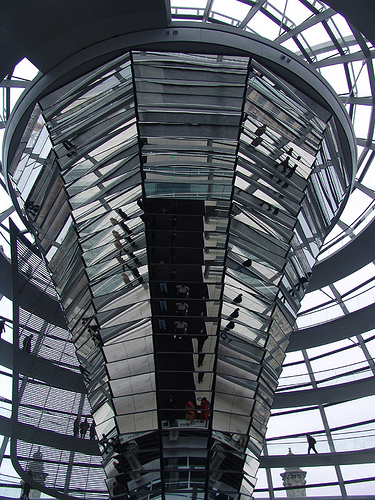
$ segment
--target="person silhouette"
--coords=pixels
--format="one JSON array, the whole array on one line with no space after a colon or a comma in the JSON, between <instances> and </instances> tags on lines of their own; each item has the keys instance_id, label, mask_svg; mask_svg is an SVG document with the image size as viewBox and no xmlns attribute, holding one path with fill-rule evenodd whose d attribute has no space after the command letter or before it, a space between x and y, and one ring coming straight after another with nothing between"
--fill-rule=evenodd
<instances>
[{"instance_id":1,"label":"person silhouette","mask_svg":"<svg viewBox=\"0 0 375 500\"><path fill-rule=\"evenodd\" d=\"M80 436L83 440L84 439L89 427L87 416L84 421L80 423Z\"/></svg>"},{"instance_id":2,"label":"person silhouette","mask_svg":"<svg viewBox=\"0 0 375 500\"><path fill-rule=\"evenodd\" d=\"M316 441L310 434L306 434L306 436L308 443L308 454L310 454L310 450L313 450L317 455L318 453L315 447Z\"/></svg>"},{"instance_id":3,"label":"person silhouette","mask_svg":"<svg viewBox=\"0 0 375 500\"><path fill-rule=\"evenodd\" d=\"M229 316L229 318L234 319L234 318L238 318L239 314L239 308L236 308Z\"/></svg>"},{"instance_id":4,"label":"person silhouette","mask_svg":"<svg viewBox=\"0 0 375 500\"><path fill-rule=\"evenodd\" d=\"M238 304L242 302L242 293L239 294L234 298L232 302L236 304Z\"/></svg>"}]
</instances>

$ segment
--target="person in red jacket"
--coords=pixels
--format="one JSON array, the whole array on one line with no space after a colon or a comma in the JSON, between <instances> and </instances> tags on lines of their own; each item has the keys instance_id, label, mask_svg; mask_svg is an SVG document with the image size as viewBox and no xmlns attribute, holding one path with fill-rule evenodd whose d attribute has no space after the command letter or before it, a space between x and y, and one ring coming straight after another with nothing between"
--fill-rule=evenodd
<instances>
[{"instance_id":1,"label":"person in red jacket","mask_svg":"<svg viewBox=\"0 0 375 500\"><path fill-rule=\"evenodd\" d=\"M193 421L195 418L195 409L194 404L190 401L186 404L185 409L186 410L185 419L187 421Z\"/></svg>"},{"instance_id":2,"label":"person in red jacket","mask_svg":"<svg viewBox=\"0 0 375 500\"><path fill-rule=\"evenodd\" d=\"M203 420L207 421L209 414L210 404L206 397L204 397L201 399L200 408L200 419Z\"/></svg>"}]
</instances>

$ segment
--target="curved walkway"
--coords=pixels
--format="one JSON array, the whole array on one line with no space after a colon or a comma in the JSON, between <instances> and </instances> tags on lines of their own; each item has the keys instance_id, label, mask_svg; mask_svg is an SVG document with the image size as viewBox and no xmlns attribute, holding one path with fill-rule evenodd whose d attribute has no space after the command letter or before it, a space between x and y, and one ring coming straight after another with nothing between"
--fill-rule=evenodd
<instances>
[{"instance_id":1,"label":"curved walkway","mask_svg":"<svg viewBox=\"0 0 375 500\"><path fill-rule=\"evenodd\" d=\"M31 283L20 272L18 276L20 289L22 289L23 302L19 305L26 310L36 315L54 325L66 329L66 322L59 303L58 301L53 299L50 295L46 294L39 288ZM1 278L0 285L0 292L12 302L12 267L10 261L0 252L0 274ZM28 299L30 296L30 302Z\"/></svg>"},{"instance_id":2,"label":"curved walkway","mask_svg":"<svg viewBox=\"0 0 375 500\"><path fill-rule=\"evenodd\" d=\"M59 434L55 432L35 427L27 424L18 422L17 425L17 438L23 441L49 447L53 446L54 448L82 453L82 454L100 456L100 454L97 441L86 439L82 439L63 434ZM11 436L11 419L0 415L0 434L6 436Z\"/></svg>"},{"instance_id":3,"label":"curved walkway","mask_svg":"<svg viewBox=\"0 0 375 500\"><path fill-rule=\"evenodd\" d=\"M375 234L375 220L369 226L360 233L357 237L336 253L324 260L318 263L314 266L312 275L306 292L311 292L333 283L349 275L362 268L374 260Z\"/></svg>"},{"instance_id":4,"label":"curved walkway","mask_svg":"<svg viewBox=\"0 0 375 500\"><path fill-rule=\"evenodd\" d=\"M375 447L371 449L356 451L320 454L316 455L314 454L262 456L261 458L260 467L275 468L284 468L306 466L339 465L371 463L375 461ZM83 453L88 455L101 456L96 441L85 440L41 429L35 429L35 427L25 424L19 423L19 438L25 441L41 445L46 445L50 446L52 441L55 448ZM4 435L10 435L11 421L7 417L0 416L0 432Z\"/></svg>"},{"instance_id":5,"label":"curved walkway","mask_svg":"<svg viewBox=\"0 0 375 500\"><path fill-rule=\"evenodd\" d=\"M372 463L375 461L375 448L371 448L366 450L342 452L318 454L285 455L263 456L261 458L260 467L267 468L291 468L303 466L325 466Z\"/></svg>"},{"instance_id":6,"label":"curved walkway","mask_svg":"<svg viewBox=\"0 0 375 500\"><path fill-rule=\"evenodd\" d=\"M319 404L331 404L349 401L373 395L375 391L374 377L370 377L361 380L314 389L296 391L282 392L276 393L272 409L276 409L291 408L303 406L315 406Z\"/></svg>"},{"instance_id":7,"label":"curved walkway","mask_svg":"<svg viewBox=\"0 0 375 500\"><path fill-rule=\"evenodd\" d=\"M290 342L286 352L291 352L323 345L357 335L373 329L374 325L375 311L375 303L363 308L331 321L293 332L290 338Z\"/></svg>"},{"instance_id":8,"label":"curved walkway","mask_svg":"<svg viewBox=\"0 0 375 500\"><path fill-rule=\"evenodd\" d=\"M71 370L57 366L50 360L33 355L20 350L18 351L19 360L19 369L22 374L34 378L54 387L78 393L88 393L84 384L82 375L71 371ZM12 370L13 362L13 345L1 339L0 340L0 365Z\"/></svg>"}]
</instances>

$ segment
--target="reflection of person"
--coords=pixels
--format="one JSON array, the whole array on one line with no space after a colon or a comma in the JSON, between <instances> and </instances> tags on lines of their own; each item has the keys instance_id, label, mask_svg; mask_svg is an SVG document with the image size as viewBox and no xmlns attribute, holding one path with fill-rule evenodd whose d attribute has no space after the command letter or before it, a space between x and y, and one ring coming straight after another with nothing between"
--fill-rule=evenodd
<instances>
[{"instance_id":1,"label":"reflection of person","mask_svg":"<svg viewBox=\"0 0 375 500\"><path fill-rule=\"evenodd\" d=\"M33 336L32 334L28 336L26 336L24 337L23 342L23 350L28 353L30 354L31 352L31 340Z\"/></svg>"},{"instance_id":2,"label":"reflection of person","mask_svg":"<svg viewBox=\"0 0 375 500\"><path fill-rule=\"evenodd\" d=\"M95 440L96 438L96 429L94 421L92 421L90 428L89 434L90 438L90 440Z\"/></svg>"},{"instance_id":3,"label":"reflection of person","mask_svg":"<svg viewBox=\"0 0 375 500\"><path fill-rule=\"evenodd\" d=\"M129 235L133 233L133 232L123 221L119 221L121 222L119 223L122 229L123 229L125 233L129 234Z\"/></svg>"},{"instance_id":4,"label":"reflection of person","mask_svg":"<svg viewBox=\"0 0 375 500\"><path fill-rule=\"evenodd\" d=\"M198 367L201 367L203 364L205 357L205 353L199 352L198 357Z\"/></svg>"},{"instance_id":5,"label":"reflection of person","mask_svg":"<svg viewBox=\"0 0 375 500\"><path fill-rule=\"evenodd\" d=\"M181 334L182 336L185 332L186 333L188 325L187 324L185 321L180 320L174 322L175 328L175 332L178 336L179 334L179 339L181 339ZM174 337L176 338L176 334Z\"/></svg>"},{"instance_id":6,"label":"reflection of person","mask_svg":"<svg viewBox=\"0 0 375 500\"><path fill-rule=\"evenodd\" d=\"M165 310L166 311L168 310L167 301L165 300L159 300L159 304L160 308L161 311Z\"/></svg>"},{"instance_id":7,"label":"reflection of person","mask_svg":"<svg viewBox=\"0 0 375 500\"><path fill-rule=\"evenodd\" d=\"M88 421L87 420L87 416L84 421L80 423L80 436L83 440L84 439L89 427Z\"/></svg>"},{"instance_id":8,"label":"reflection of person","mask_svg":"<svg viewBox=\"0 0 375 500\"><path fill-rule=\"evenodd\" d=\"M177 226L177 217L175 216L174 215L170 221L170 228L171 230L175 230Z\"/></svg>"},{"instance_id":9,"label":"reflection of person","mask_svg":"<svg viewBox=\"0 0 375 500\"><path fill-rule=\"evenodd\" d=\"M73 435L74 437L78 437L79 432L80 420L78 416L74 421L73 426Z\"/></svg>"},{"instance_id":10,"label":"reflection of person","mask_svg":"<svg viewBox=\"0 0 375 500\"><path fill-rule=\"evenodd\" d=\"M315 447L316 441L310 434L306 434L306 436L308 443L308 454L310 454L310 450L313 450L316 454L318 453Z\"/></svg>"},{"instance_id":11,"label":"reflection of person","mask_svg":"<svg viewBox=\"0 0 375 500\"><path fill-rule=\"evenodd\" d=\"M208 335L206 334L205 333L203 329L201 329L198 336L197 335L198 347L198 352L200 353L202 352L205 341L208 339Z\"/></svg>"},{"instance_id":12,"label":"reflection of person","mask_svg":"<svg viewBox=\"0 0 375 500\"><path fill-rule=\"evenodd\" d=\"M195 408L192 402L190 401L186 404L185 408L186 412L185 416L185 420L189 421L193 421L195 418Z\"/></svg>"},{"instance_id":13,"label":"reflection of person","mask_svg":"<svg viewBox=\"0 0 375 500\"><path fill-rule=\"evenodd\" d=\"M179 315L187 315L188 313L189 307L187 303L185 302L179 302L177 303L176 304L176 314Z\"/></svg>"},{"instance_id":14,"label":"reflection of person","mask_svg":"<svg viewBox=\"0 0 375 500\"><path fill-rule=\"evenodd\" d=\"M166 322L164 318L158 318L158 324L159 330L166 330Z\"/></svg>"},{"instance_id":15,"label":"reflection of person","mask_svg":"<svg viewBox=\"0 0 375 500\"><path fill-rule=\"evenodd\" d=\"M235 327L235 323L232 321L230 321L224 328L221 333L220 337L224 340L228 340L230 343L229 335L228 337L227 332Z\"/></svg>"},{"instance_id":16,"label":"reflection of person","mask_svg":"<svg viewBox=\"0 0 375 500\"><path fill-rule=\"evenodd\" d=\"M0 322L0 337L1 339L1 335L4 331L5 333L5 320L1 319Z\"/></svg>"},{"instance_id":17,"label":"reflection of person","mask_svg":"<svg viewBox=\"0 0 375 500\"><path fill-rule=\"evenodd\" d=\"M118 208L117 211L120 216L125 220L129 219L128 215L120 208Z\"/></svg>"},{"instance_id":18,"label":"reflection of person","mask_svg":"<svg viewBox=\"0 0 375 500\"><path fill-rule=\"evenodd\" d=\"M187 285L183 284L176 286L177 292L177 297L180 298L187 298L189 294L190 289Z\"/></svg>"},{"instance_id":19,"label":"reflection of person","mask_svg":"<svg viewBox=\"0 0 375 500\"><path fill-rule=\"evenodd\" d=\"M239 314L239 308L236 308L229 316L229 318L234 319L234 318L238 318Z\"/></svg>"},{"instance_id":20,"label":"reflection of person","mask_svg":"<svg viewBox=\"0 0 375 500\"><path fill-rule=\"evenodd\" d=\"M121 240L121 236L119 232L115 230L112 230L112 233L116 240L119 240L117 241Z\"/></svg>"},{"instance_id":21,"label":"reflection of person","mask_svg":"<svg viewBox=\"0 0 375 500\"><path fill-rule=\"evenodd\" d=\"M232 302L238 304L242 302L242 295L241 293L235 297Z\"/></svg>"},{"instance_id":22,"label":"reflection of person","mask_svg":"<svg viewBox=\"0 0 375 500\"><path fill-rule=\"evenodd\" d=\"M123 452L122 451L121 443L118 436L114 437L109 440L109 444L113 449L114 452L119 454Z\"/></svg>"},{"instance_id":23,"label":"reflection of person","mask_svg":"<svg viewBox=\"0 0 375 500\"><path fill-rule=\"evenodd\" d=\"M175 425L175 421L177 417L177 403L175 399L170 395L166 401L165 403L166 413L166 418L169 422L169 424L171 427Z\"/></svg>"},{"instance_id":24,"label":"reflection of person","mask_svg":"<svg viewBox=\"0 0 375 500\"><path fill-rule=\"evenodd\" d=\"M176 244L176 238L177 236L175 232L174 232L170 234L169 239L170 243L170 247L174 247Z\"/></svg>"},{"instance_id":25,"label":"reflection of person","mask_svg":"<svg viewBox=\"0 0 375 500\"><path fill-rule=\"evenodd\" d=\"M209 416L210 411L209 413L210 404L206 397L203 397L200 404L200 419L205 420L207 420Z\"/></svg>"},{"instance_id":26,"label":"reflection of person","mask_svg":"<svg viewBox=\"0 0 375 500\"><path fill-rule=\"evenodd\" d=\"M123 281L124 281L125 285L129 285L130 283L130 279L128 275L124 272L121 273L122 277Z\"/></svg>"},{"instance_id":27,"label":"reflection of person","mask_svg":"<svg viewBox=\"0 0 375 500\"><path fill-rule=\"evenodd\" d=\"M172 264L174 264L176 263L176 259L177 251L175 248L170 248L169 253L169 257L168 262Z\"/></svg>"}]
</instances>

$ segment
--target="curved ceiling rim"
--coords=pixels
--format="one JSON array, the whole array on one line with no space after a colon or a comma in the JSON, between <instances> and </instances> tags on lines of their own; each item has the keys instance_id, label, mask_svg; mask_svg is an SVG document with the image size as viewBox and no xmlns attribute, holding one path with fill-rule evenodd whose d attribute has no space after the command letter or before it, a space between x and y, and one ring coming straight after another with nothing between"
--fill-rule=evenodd
<instances>
[{"instance_id":1,"label":"curved ceiling rim","mask_svg":"<svg viewBox=\"0 0 375 500\"><path fill-rule=\"evenodd\" d=\"M350 192L354 183L357 154L355 135L350 118L336 93L317 71L291 52L268 40L242 32L234 28L210 25L202 27L200 23L180 23L172 22L169 28L149 30L116 37L83 49L57 66L50 72L38 78L13 109L4 138L3 149L3 163L6 169L24 130L20 125L42 95L51 91L56 84L63 85L62 79L69 75L69 81L87 73L89 63L93 69L106 60L112 60L117 54L132 50L145 50L178 52L181 48L188 52L215 53L215 47L218 53L237 54L255 58L263 64L269 63L272 72L284 79L312 99L330 111L336 117L336 124L339 128L340 141L351 178ZM348 198L347 193L331 225L339 218Z\"/></svg>"}]
</instances>

